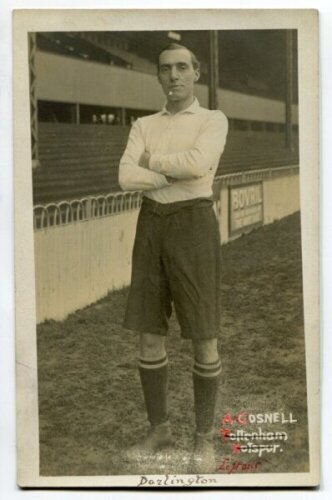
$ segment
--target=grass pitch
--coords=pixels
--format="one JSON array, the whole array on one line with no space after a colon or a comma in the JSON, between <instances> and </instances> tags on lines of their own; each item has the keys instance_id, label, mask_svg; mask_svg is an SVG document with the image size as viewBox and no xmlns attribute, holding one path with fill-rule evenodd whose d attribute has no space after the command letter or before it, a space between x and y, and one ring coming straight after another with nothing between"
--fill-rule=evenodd
<instances>
[{"instance_id":1,"label":"grass pitch","mask_svg":"<svg viewBox=\"0 0 332 500\"><path fill-rule=\"evenodd\" d=\"M221 301L222 307L220 354L223 365L223 373L217 411L215 444L216 452L216 473L281 472L308 472L308 449L305 360L302 295L301 249L299 213L256 230L222 247L221 253L222 265ZM136 465L128 465L121 460L121 451L145 435L147 426L137 368L137 339L134 333L121 328L128 289L111 293L100 301L71 315L63 322L47 321L37 327L38 353L40 451L40 473L45 476L186 473L191 450L194 418L191 369L193 364L191 343L181 338L176 318L172 315L167 347L169 358L169 403L177 446ZM231 430L272 432L283 431L287 433L287 441L272 441L281 444L276 453L264 452L260 457L255 453L232 451L232 442L219 437L220 429L226 427L221 421L225 414L237 415L240 411L249 414L277 412L287 418L291 414L296 423L261 424L253 423L242 426L236 422L227 426Z\"/></svg>"}]
</instances>

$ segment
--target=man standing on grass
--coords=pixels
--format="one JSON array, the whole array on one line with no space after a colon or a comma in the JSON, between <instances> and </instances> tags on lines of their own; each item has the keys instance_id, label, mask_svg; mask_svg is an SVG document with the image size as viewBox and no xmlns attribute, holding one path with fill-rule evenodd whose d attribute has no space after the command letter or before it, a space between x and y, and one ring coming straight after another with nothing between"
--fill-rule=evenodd
<instances>
[{"instance_id":1,"label":"man standing on grass","mask_svg":"<svg viewBox=\"0 0 332 500\"><path fill-rule=\"evenodd\" d=\"M216 471L213 447L214 416L221 365L217 348L219 329L220 236L212 201L212 183L225 144L228 127L226 116L220 111L203 109L194 96L194 85L200 76L199 64L194 54L182 45L172 44L159 53L158 78L167 99L164 108L158 113L138 119L132 127L126 149L120 163L119 182L123 190L143 190L143 201L138 220L133 256L132 280L123 327L140 333L139 370L150 429L146 437L127 451L127 457L137 460L173 443L167 403L167 376L168 362L165 343L173 302L183 337L192 341L194 354L193 381L196 427L194 449L190 472L207 473Z\"/></svg>"}]
</instances>

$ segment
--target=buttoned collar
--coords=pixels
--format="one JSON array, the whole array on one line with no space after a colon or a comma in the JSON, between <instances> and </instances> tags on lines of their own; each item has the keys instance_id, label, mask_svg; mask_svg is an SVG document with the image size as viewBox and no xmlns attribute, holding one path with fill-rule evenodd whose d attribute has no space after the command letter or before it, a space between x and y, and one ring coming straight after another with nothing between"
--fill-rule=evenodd
<instances>
[{"instance_id":1,"label":"buttoned collar","mask_svg":"<svg viewBox=\"0 0 332 500\"><path fill-rule=\"evenodd\" d=\"M183 110L176 113L175 112L176 115L181 114L185 114L189 113L190 114L194 114L198 112L200 106L198 101L196 97L194 97L194 101L193 102L190 106ZM163 115L168 114L166 115L171 115L171 113L166 109L167 102L166 102L161 111L162 116Z\"/></svg>"}]
</instances>

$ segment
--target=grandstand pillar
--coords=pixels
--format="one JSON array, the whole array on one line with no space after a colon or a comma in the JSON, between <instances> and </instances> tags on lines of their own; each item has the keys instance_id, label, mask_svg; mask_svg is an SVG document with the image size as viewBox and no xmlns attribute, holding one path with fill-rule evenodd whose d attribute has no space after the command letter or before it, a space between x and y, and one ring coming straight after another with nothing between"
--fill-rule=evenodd
<instances>
[{"instance_id":1,"label":"grandstand pillar","mask_svg":"<svg viewBox=\"0 0 332 500\"><path fill-rule=\"evenodd\" d=\"M75 106L75 122L76 124L80 124L80 107L79 103L76 103Z\"/></svg>"},{"instance_id":2,"label":"grandstand pillar","mask_svg":"<svg viewBox=\"0 0 332 500\"><path fill-rule=\"evenodd\" d=\"M293 30L287 30L286 33L286 84L285 107L285 144L287 148L292 149L293 145L292 134L292 114L293 92L293 66L294 62L293 59Z\"/></svg>"},{"instance_id":3,"label":"grandstand pillar","mask_svg":"<svg viewBox=\"0 0 332 500\"><path fill-rule=\"evenodd\" d=\"M32 169L39 166L38 148L38 104L36 96L36 76L35 65L36 43L36 33L29 33L28 36L29 60L29 70L30 92L30 119L31 141Z\"/></svg>"},{"instance_id":4,"label":"grandstand pillar","mask_svg":"<svg viewBox=\"0 0 332 500\"><path fill-rule=\"evenodd\" d=\"M219 76L219 57L218 34L218 30L211 30L209 33L209 109L218 109L218 98Z\"/></svg>"},{"instance_id":5,"label":"grandstand pillar","mask_svg":"<svg viewBox=\"0 0 332 500\"><path fill-rule=\"evenodd\" d=\"M121 108L120 115L120 124L123 126L127 125L126 124L126 108Z\"/></svg>"}]
</instances>

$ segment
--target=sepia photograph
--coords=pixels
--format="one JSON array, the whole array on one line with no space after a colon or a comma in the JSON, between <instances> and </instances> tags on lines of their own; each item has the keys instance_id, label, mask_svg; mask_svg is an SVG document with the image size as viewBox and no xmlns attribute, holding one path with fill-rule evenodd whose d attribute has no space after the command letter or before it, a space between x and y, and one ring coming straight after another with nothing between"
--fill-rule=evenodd
<instances>
[{"instance_id":1,"label":"sepia photograph","mask_svg":"<svg viewBox=\"0 0 332 500\"><path fill-rule=\"evenodd\" d=\"M57 11L16 11L14 17L16 235L26 221L24 233L16 237L17 329L18 482L22 486L125 486L136 487L311 486L319 484L319 408L317 400L319 364L319 308L317 212L318 200L317 11L165 11L162 21L154 11ZM312 57L310 66L302 64L307 54ZM33 375L25 371L34 364ZM306 140L312 130L312 144Z\"/></svg>"}]
</instances>

